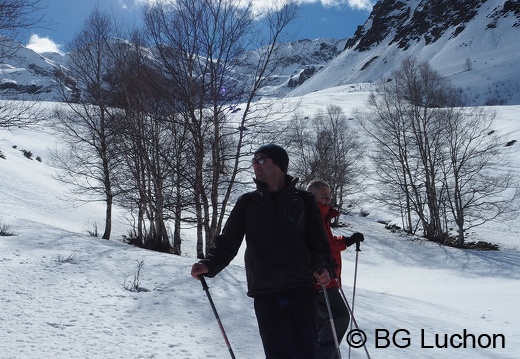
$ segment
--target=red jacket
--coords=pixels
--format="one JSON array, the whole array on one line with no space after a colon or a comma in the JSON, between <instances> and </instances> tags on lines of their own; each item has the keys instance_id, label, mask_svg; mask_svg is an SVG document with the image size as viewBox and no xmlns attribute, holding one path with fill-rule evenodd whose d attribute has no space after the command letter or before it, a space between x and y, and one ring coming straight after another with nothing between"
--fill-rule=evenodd
<instances>
[{"instance_id":1,"label":"red jacket","mask_svg":"<svg viewBox=\"0 0 520 359\"><path fill-rule=\"evenodd\" d=\"M332 219L340 215L340 212L333 207L318 205L322 216L322 218L326 232L328 241L332 256L337 266L334 268L338 280L341 286L341 267L342 269L341 251L345 250L347 247L344 236L334 236L332 232L330 224ZM338 287L338 283L336 282L335 278L331 278L331 280L327 288Z\"/></svg>"}]
</instances>

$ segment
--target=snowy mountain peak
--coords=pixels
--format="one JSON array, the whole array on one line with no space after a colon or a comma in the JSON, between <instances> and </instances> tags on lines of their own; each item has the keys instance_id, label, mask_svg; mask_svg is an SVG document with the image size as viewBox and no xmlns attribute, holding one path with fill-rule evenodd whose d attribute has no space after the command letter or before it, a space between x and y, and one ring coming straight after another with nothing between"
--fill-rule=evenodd
<instances>
[{"instance_id":1,"label":"snowy mountain peak","mask_svg":"<svg viewBox=\"0 0 520 359\"><path fill-rule=\"evenodd\" d=\"M55 101L59 100L59 95L57 84L55 78L56 72L66 61L66 56L56 53L39 54L28 48L20 45L17 51L0 59L0 97L7 99L17 99L44 100Z\"/></svg>"}]
</instances>

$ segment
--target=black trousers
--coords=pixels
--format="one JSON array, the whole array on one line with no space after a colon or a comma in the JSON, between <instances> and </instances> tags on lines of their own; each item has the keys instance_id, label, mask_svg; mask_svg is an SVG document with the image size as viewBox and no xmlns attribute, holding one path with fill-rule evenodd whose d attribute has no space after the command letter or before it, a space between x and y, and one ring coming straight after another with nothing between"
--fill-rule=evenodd
<instances>
[{"instance_id":1,"label":"black trousers","mask_svg":"<svg viewBox=\"0 0 520 359\"><path fill-rule=\"evenodd\" d=\"M317 320L318 324L318 336L317 359L335 359L339 358L335 344L333 333L325 298L323 291L320 291L317 300L317 312L318 316ZM327 291L332 313L334 325L338 339L338 343L340 344L348 328L350 317L348 310L338 288L329 288Z\"/></svg>"},{"instance_id":2,"label":"black trousers","mask_svg":"<svg viewBox=\"0 0 520 359\"><path fill-rule=\"evenodd\" d=\"M266 359L316 359L317 336L316 315L316 291L313 286L293 288L279 293L267 293L255 295L254 304L260 334L263 344Z\"/></svg>"}]
</instances>

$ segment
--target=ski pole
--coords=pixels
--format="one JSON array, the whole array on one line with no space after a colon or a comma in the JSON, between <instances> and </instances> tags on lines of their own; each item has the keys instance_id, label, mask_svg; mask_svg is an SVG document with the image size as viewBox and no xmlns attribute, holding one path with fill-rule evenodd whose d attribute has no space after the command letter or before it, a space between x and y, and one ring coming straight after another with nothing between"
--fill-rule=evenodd
<instances>
[{"instance_id":1,"label":"ski pole","mask_svg":"<svg viewBox=\"0 0 520 359\"><path fill-rule=\"evenodd\" d=\"M325 285L322 285L322 289L324 294L325 299L329 317L330 321L331 328L338 357L339 358L341 358L341 354L339 344L335 327L332 312L330 303L327 291Z\"/></svg>"},{"instance_id":2,"label":"ski pole","mask_svg":"<svg viewBox=\"0 0 520 359\"><path fill-rule=\"evenodd\" d=\"M213 311L224 339L227 347L230 353L232 359L236 359L225 331L217 311L211 296L209 292L209 288L207 284L203 275L199 275L199 278L201 282L204 291L205 291Z\"/></svg>"},{"instance_id":3,"label":"ski pole","mask_svg":"<svg viewBox=\"0 0 520 359\"><path fill-rule=\"evenodd\" d=\"M352 310L350 306L343 290L339 282L336 278L341 296L342 297L349 312L351 317L351 321L355 326L358 331L360 331L360 329L355 318ZM368 359L372 359L371 358L368 351L366 347L366 343L364 341L363 346Z\"/></svg>"},{"instance_id":4,"label":"ski pole","mask_svg":"<svg viewBox=\"0 0 520 359\"><path fill-rule=\"evenodd\" d=\"M360 249L360 241L356 242L356 250L355 269L354 276L353 291L352 308L352 312L354 312L355 295L356 289L357 278L358 266L358 260Z\"/></svg>"},{"instance_id":5,"label":"ski pole","mask_svg":"<svg viewBox=\"0 0 520 359\"><path fill-rule=\"evenodd\" d=\"M357 276L358 262L358 256L360 251L360 241L356 241L356 257L355 262L354 281L353 286L352 305L352 318L354 315L355 295L356 291ZM349 353L348 358L350 359L351 347L350 345L349 347ZM352 330L352 326L351 324L351 328Z\"/></svg>"}]
</instances>

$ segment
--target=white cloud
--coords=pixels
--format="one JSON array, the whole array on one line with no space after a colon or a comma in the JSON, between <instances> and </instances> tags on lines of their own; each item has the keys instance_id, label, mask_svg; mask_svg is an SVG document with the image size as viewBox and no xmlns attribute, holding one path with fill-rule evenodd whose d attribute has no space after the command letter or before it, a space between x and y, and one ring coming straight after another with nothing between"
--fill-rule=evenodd
<instances>
[{"instance_id":1,"label":"white cloud","mask_svg":"<svg viewBox=\"0 0 520 359\"><path fill-rule=\"evenodd\" d=\"M57 44L53 41L47 37L41 37L36 34L32 34L26 47L38 53L51 52L62 53L60 49L61 45Z\"/></svg>"},{"instance_id":2,"label":"white cloud","mask_svg":"<svg viewBox=\"0 0 520 359\"><path fill-rule=\"evenodd\" d=\"M369 0L348 0L348 5L354 9L359 10L372 10L373 6L375 1Z\"/></svg>"},{"instance_id":3,"label":"white cloud","mask_svg":"<svg viewBox=\"0 0 520 359\"><path fill-rule=\"evenodd\" d=\"M343 6L347 6L355 10L372 10L375 0L296 0L297 2L302 3L321 3L324 7ZM255 12L261 12L266 9L270 7L279 7L284 4L295 0L252 0L253 5L253 9L255 9ZM161 2L170 2L173 0L133 0L136 5L140 5L157 3ZM123 0L118 0L121 2ZM247 1L243 2L246 3Z\"/></svg>"},{"instance_id":4,"label":"white cloud","mask_svg":"<svg viewBox=\"0 0 520 359\"><path fill-rule=\"evenodd\" d=\"M252 0L253 8L254 13L263 13L266 9L271 8L279 8L285 4L291 1L295 1L301 4L307 4L320 3L323 7L327 8L334 7L342 7L340 8L348 7L354 10L362 10L371 11L376 0ZM159 0L145 0L148 1L161 1Z\"/></svg>"},{"instance_id":5,"label":"white cloud","mask_svg":"<svg viewBox=\"0 0 520 359\"><path fill-rule=\"evenodd\" d=\"M162 2L166 3L170 3L174 1L171 0L134 0L133 2L134 6L151 5ZM120 1L121 3L121 0Z\"/></svg>"},{"instance_id":6,"label":"white cloud","mask_svg":"<svg viewBox=\"0 0 520 359\"><path fill-rule=\"evenodd\" d=\"M327 7L342 7L346 6L351 8L355 10L372 10L373 6L375 2L374 0L300 0L304 3L314 3L319 2L322 6Z\"/></svg>"}]
</instances>

